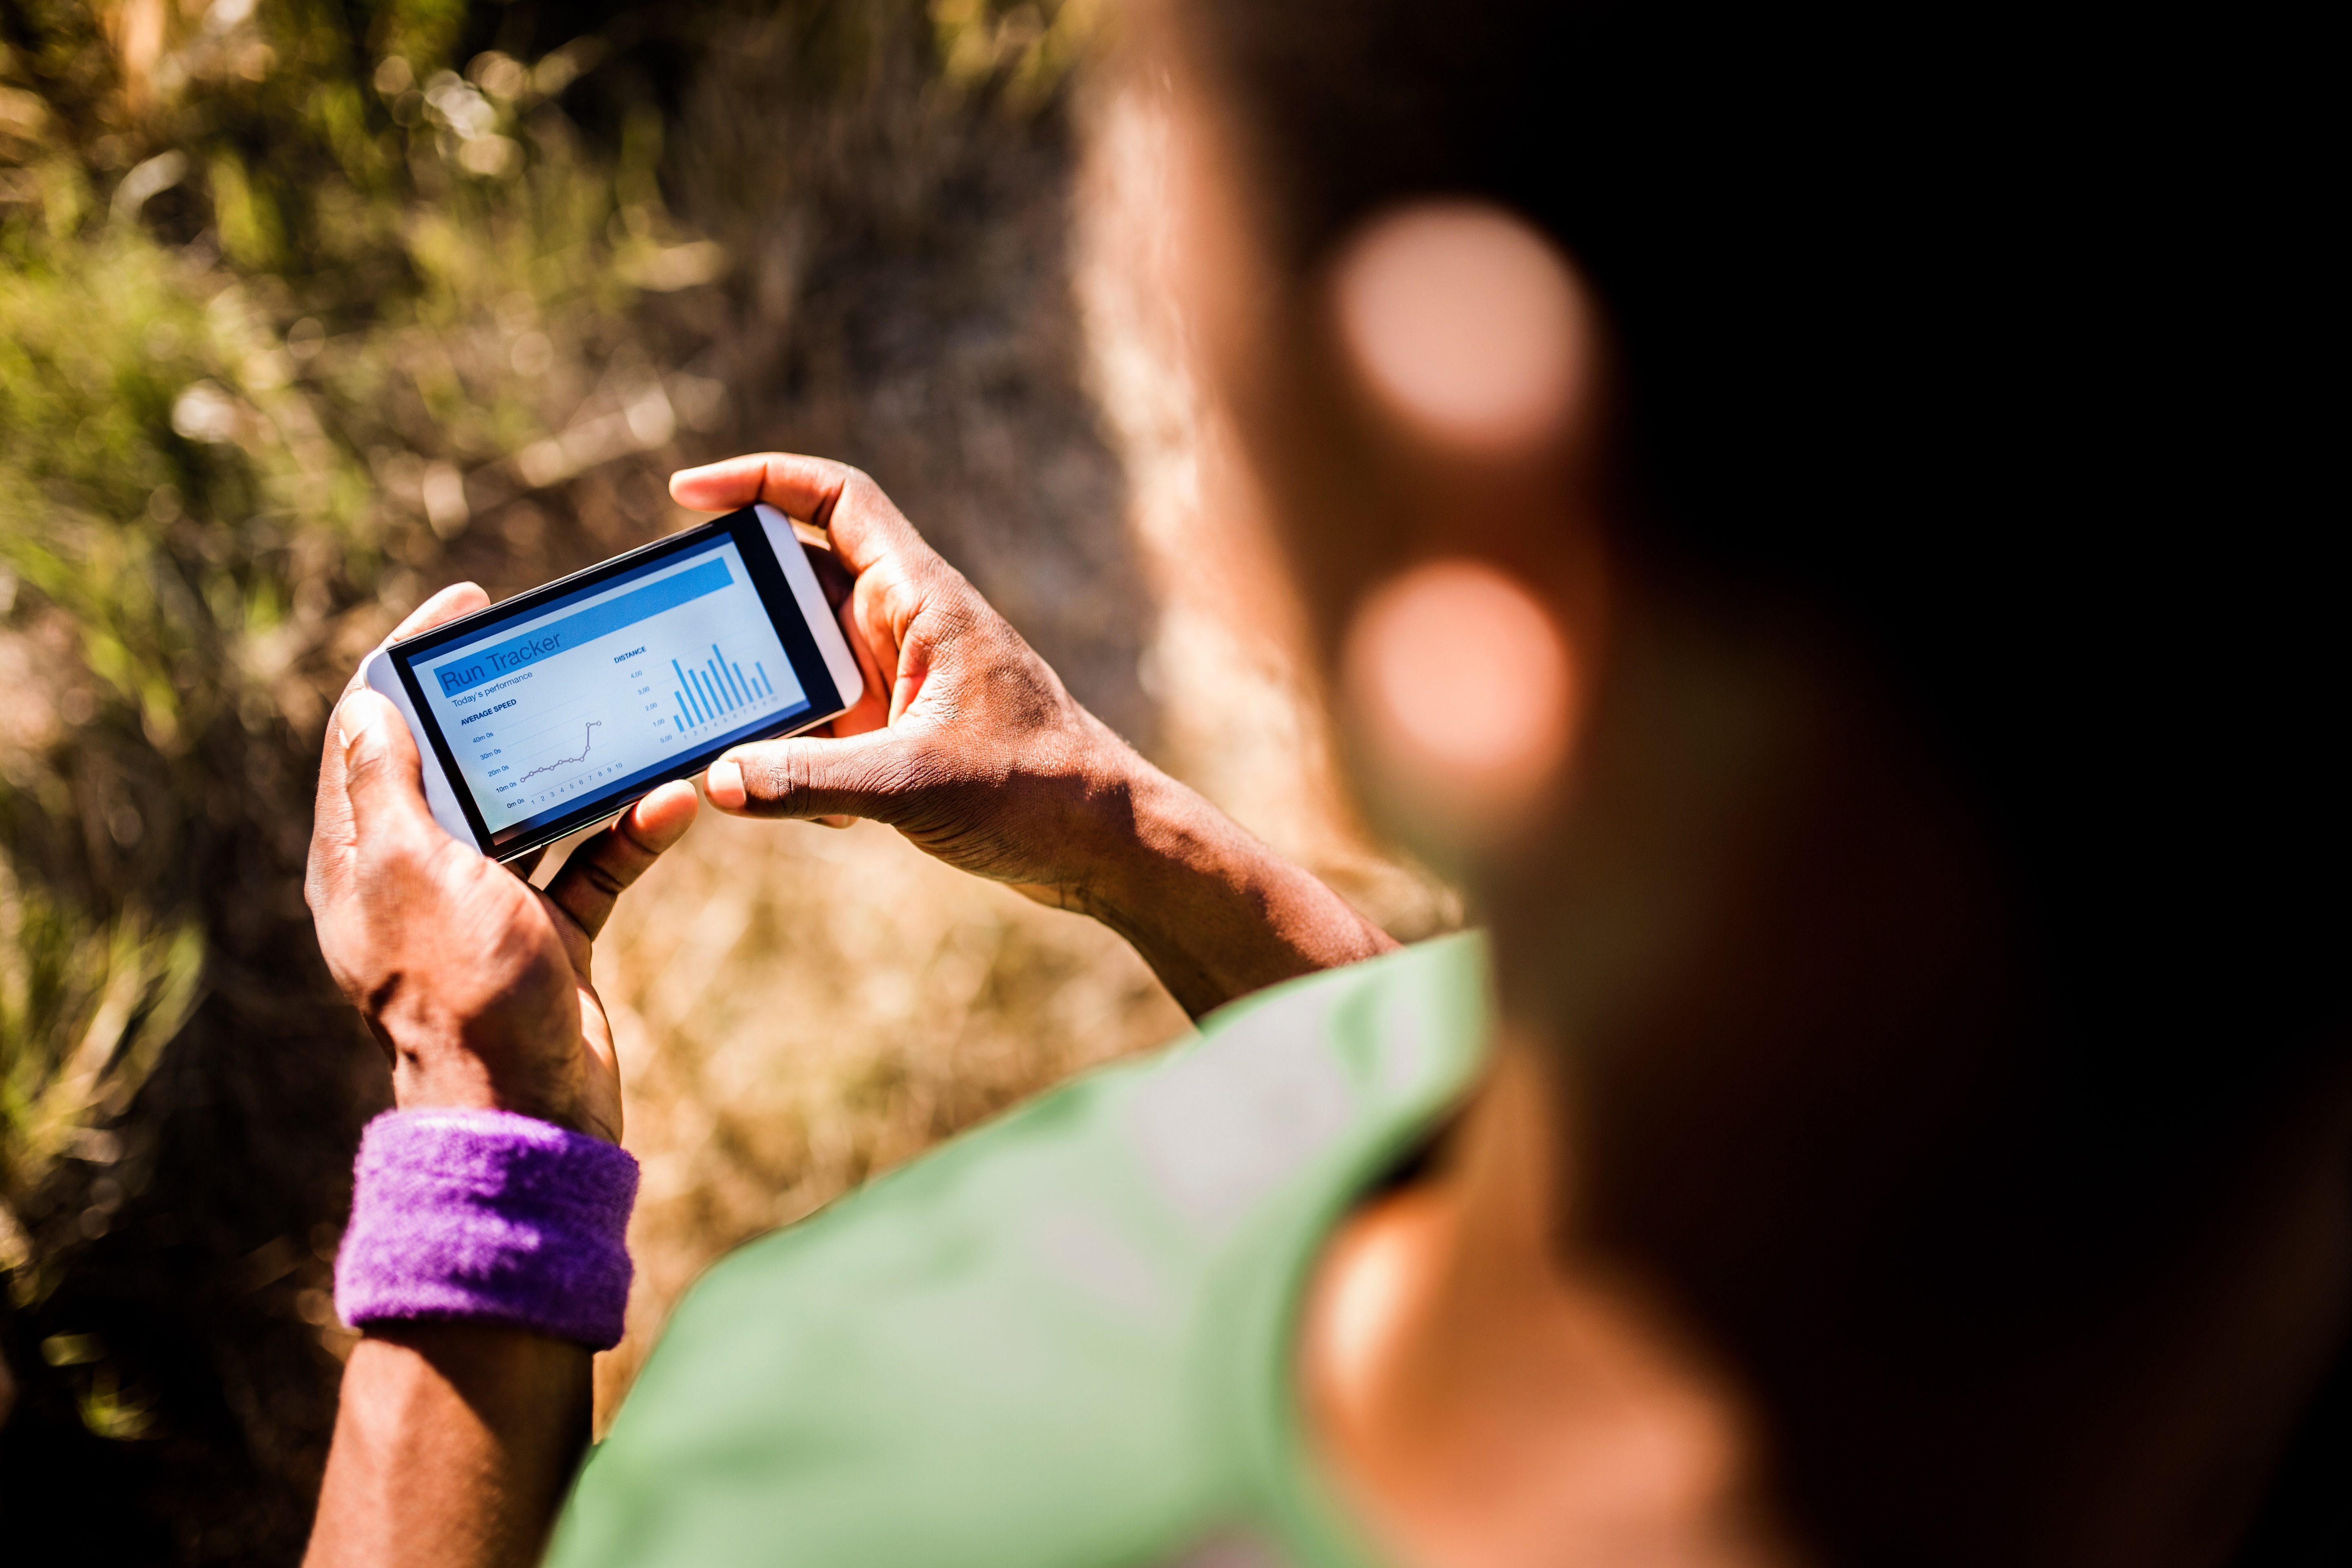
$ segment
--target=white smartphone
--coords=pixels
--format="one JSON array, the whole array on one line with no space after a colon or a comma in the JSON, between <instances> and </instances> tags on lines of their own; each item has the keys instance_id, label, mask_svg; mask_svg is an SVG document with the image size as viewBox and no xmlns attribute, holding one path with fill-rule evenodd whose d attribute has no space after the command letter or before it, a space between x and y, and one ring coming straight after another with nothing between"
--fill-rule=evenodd
<instances>
[{"instance_id":1,"label":"white smartphone","mask_svg":"<svg viewBox=\"0 0 2352 1568\"><path fill-rule=\"evenodd\" d=\"M399 708L419 744L426 800L441 826L494 858L508 860L621 811L665 782L697 774L730 745L805 731L849 710L862 696L863 679L788 518L762 504L696 527L376 651L365 666L365 682Z\"/></svg>"}]
</instances>

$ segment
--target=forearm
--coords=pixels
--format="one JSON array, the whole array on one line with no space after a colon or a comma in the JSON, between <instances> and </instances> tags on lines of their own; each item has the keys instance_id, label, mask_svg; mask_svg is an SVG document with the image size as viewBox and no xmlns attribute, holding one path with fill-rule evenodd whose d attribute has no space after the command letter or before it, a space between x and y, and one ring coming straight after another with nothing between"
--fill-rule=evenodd
<instances>
[{"instance_id":1,"label":"forearm","mask_svg":"<svg viewBox=\"0 0 2352 1568\"><path fill-rule=\"evenodd\" d=\"M513 1328L466 1323L419 1322L378 1326L355 1348L344 1373L340 1410L306 1568L452 1568L536 1563L587 1437L592 1403L591 1354L583 1346Z\"/></svg>"},{"instance_id":2,"label":"forearm","mask_svg":"<svg viewBox=\"0 0 2352 1568\"><path fill-rule=\"evenodd\" d=\"M1084 909L1129 940L1189 1015L1197 1017L1228 1001L1284 980L1371 957L1398 944L1311 873L1280 857L1196 793L1144 763L1126 781L1118 847L1080 893Z\"/></svg>"}]
</instances>

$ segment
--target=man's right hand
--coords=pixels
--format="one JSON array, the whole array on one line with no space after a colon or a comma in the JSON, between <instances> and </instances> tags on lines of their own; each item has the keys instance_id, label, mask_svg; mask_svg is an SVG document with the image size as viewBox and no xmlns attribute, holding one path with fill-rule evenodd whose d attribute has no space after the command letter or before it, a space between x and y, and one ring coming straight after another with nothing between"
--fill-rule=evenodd
<instances>
[{"instance_id":1,"label":"man's right hand","mask_svg":"<svg viewBox=\"0 0 2352 1568\"><path fill-rule=\"evenodd\" d=\"M734 747L709 769L706 785L712 804L734 814L808 818L859 816L884 821L948 864L1013 886L1041 901L1094 915L1129 938L1194 1016L1265 984L1382 952L1391 941L1306 872L1283 861L1197 795L1154 768L1072 698L1056 675L960 574L935 553L867 475L841 464L805 457L765 453L676 474L671 493L683 506L720 512L762 500L825 532L835 559L855 582L840 619L867 678L867 695L824 736L813 735Z\"/></svg>"},{"instance_id":2,"label":"man's right hand","mask_svg":"<svg viewBox=\"0 0 2352 1568\"><path fill-rule=\"evenodd\" d=\"M671 491L683 505L720 511L761 500L827 532L834 556L856 584L841 619L868 679L866 696L825 735L737 746L710 767L707 783L713 805L747 815L811 818L859 816L887 822L927 851L962 870L1040 891L1086 888L1098 879L1108 850L1102 818L1116 819L1142 760L1072 698L1056 675L957 571L934 552L865 473L818 458L771 455L740 458L676 475Z\"/></svg>"}]
</instances>

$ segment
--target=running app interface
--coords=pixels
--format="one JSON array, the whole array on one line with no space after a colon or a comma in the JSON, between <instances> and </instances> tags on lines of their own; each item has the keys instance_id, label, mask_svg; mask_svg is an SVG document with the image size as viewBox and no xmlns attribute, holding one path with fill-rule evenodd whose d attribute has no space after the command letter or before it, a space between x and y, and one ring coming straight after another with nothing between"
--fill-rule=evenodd
<instances>
[{"instance_id":1,"label":"running app interface","mask_svg":"<svg viewBox=\"0 0 2352 1568\"><path fill-rule=\"evenodd\" d=\"M659 774L677 758L772 727L810 705L733 539L722 537L704 551L663 560L485 628L477 637L417 655L411 668L492 839L498 842Z\"/></svg>"}]
</instances>

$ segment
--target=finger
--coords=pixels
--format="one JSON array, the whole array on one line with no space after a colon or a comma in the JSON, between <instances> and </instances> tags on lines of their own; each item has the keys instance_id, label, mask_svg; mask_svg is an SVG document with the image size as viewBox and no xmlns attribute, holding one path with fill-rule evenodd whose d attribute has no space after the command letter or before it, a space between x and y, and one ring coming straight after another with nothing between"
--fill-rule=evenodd
<instances>
[{"instance_id":1,"label":"finger","mask_svg":"<svg viewBox=\"0 0 2352 1568\"><path fill-rule=\"evenodd\" d=\"M761 500L826 531L835 556L852 574L861 574L886 558L897 557L910 567L935 558L929 547L867 474L830 459L791 454L768 453L745 456L673 474L670 492L679 504L700 510L728 510Z\"/></svg>"},{"instance_id":2,"label":"finger","mask_svg":"<svg viewBox=\"0 0 2352 1568\"><path fill-rule=\"evenodd\" d=\"M548 847L542 846L504 864L504 868L528 884L545 858Z\"/></svg>"},{"instance_id":3,"label":"finger","mask_svg":"<svg viewBox=\"0 0 2352 1568\"><path fill-rule=\"evenodd\" d=\"M733 747L709 768L704 785L713 805L738 816L812 819L844 816L894 822L902 815L919 777L908 763L909 750L903 732L879 731L844 739L799 737Z\"/></svg>"},{"instance_id":4,"label":"finger","mask_svg":"<svg viewBox=\"0 0 2352 1568\"><path fill-rule=\"evenodd\" d=\"M477 583L462 582L446 586L422 604L399 623L378 647L413 637L488 605L490 597ZM365 659L346 685L344 696L358 689L363 680Z\"/></svg>"},{"instance_id":5,"label":"finger","mask_svg":"<svg viewBox=\"0 0 2352 1568\"><path fill-rule=\"evenodd\" d=\"M860 699L846 710L814 731L823 736L844 737L883 727L888 721L887 686L880 675L880 666L862 627L855 600L856 581L826 544L802 539L804 554L863 678Z\"/></svg>"},{"instance_id":6,"label":"finger","mask_svg":"<svg viewBox=\"0 0 2352 1568\"><path fill-rule=\"evenodd\" d=\"M855 577L825 544L804 538L800 542L828 605L838 614L854 593Z\"/></svg>"},{"instance_id":7,"label":"finger","mask_svg":"<svg viewBox=\"0 0 2352 1568\"><path fill-rule=\"evenodd\" d=\"M859 668L864 685L857 701L829 723L828 732L838 739L882 729L890 721L889 699L892 683L885 680L876 656L859 625L859 619L854 604L845 602L836 608L835 616L846 643Z\"/></svg>"},{"instance_id":8,"label":"finger","mask_svg":"<svg viewBox=\"0 0 2352 1568\"><path fill-rule=\"evenodd\" d=\"M696 815L698 799L691 784L676 780L647 795L601 833L579 845L550 883L545 894L592 941L601 932L622 893L683 836Z\"/></svg>"},{"instance_id":9,"label":"finger","mask_svg":"<svg viewBox=\"0 0 2352 1568\"><path fill-rule=\"evenodd\" d=\"M674 473L670 481L670 492L678 504L697 510L724 512L763 500L798 520L824 528L851 471L846 465L823 458L790 454L767 453L742 456Z\"/></svg>"},{"instance_id":10,"label":"finger","mask_svg":"<svg viewBox=\"0 0 2352 1568\"><path fill-rule=\"evenodd\" d=\"M348 810L343 784L344 750L340 729L331 721L323 742L314 816L313 860L323 846L341 839ZM404 619L385 640L385 644L420 633L487 605L489 596L475 583L457 583L440 591ZM362 659L338 700L340 703L363 688L366 661ZM326 867L314 866L313 874L328 870Z\"/></svg>"},{"instance_id":11,"label":"finger","mask_svg":"<svg viewBox=\"0 0 2352 1568\"><path fill-rule=\"evenodd\" d=\"M901 647L898 662L897 676L890 696L887 721L894 726L918 699L930 674L930 649L926 644L915 643Z\"/></svg>"},{"instance_id":12,"label":"finger","mask_svg":"<svg viewBox=\"0 0 2352 1568\"><path fill-rule=\"evenodd\" d=\"M373 847L447 839L447 835L433 818L422 791L420 757L415 743L396 709L379 693L364 689L351 696L338 708L331 730L331 742L339 738L343 763L343 786L354 847L364 856Z\"/></svg>"},{"instance_id":13,"label":"finger","mask_svg":"<svg viewBox=\"0 0 2352 1568\"><path fill-rule=\"evenodd\" d=\"M488 605L490 597L479 584L469 581L454 584L439 591L413 611L395 627L389 640L399 641L417 635Z\"/></svg>"}]
</instances>

